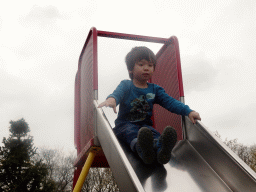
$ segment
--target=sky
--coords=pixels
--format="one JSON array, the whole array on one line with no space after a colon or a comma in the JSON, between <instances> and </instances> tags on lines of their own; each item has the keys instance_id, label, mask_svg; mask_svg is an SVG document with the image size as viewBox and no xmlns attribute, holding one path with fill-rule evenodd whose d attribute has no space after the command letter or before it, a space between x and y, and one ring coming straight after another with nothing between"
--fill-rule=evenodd
<instances>
[{"instance_id":1,"label":"sky","mask_svg":"<svg viewBox=\"0 0 256 192\"><path fill-rule=\"evenodd\" d=\"M175 35L179 41L182 71L186 104L200 113L204 125L212 132L218 131L222 139L233 139L237 138L240 143L247 145L255 145L256 121L255 115L256 107L256 53L256 1L252 0L243 1L239 0L216 1L206 0L181 1L175 0L149 1L106 1L102 0L72 1L53 1L25 0L21 1L9 1L1 2L0 11L0 132L0 139L9 135L9 121L24 118L28 123L36 146L62 147L68 151L74 150L74 86L79 57L89 31L93 26L99 30L166 38ZM128 79L128 74L125 67L124 58L125 54L134 46L141 43L103 38L99 38L99 102L104 100L105 96L111 93L122 79ZM152 43L148 45L156 54L161 45Z\"/></svg>"}]
</instances>

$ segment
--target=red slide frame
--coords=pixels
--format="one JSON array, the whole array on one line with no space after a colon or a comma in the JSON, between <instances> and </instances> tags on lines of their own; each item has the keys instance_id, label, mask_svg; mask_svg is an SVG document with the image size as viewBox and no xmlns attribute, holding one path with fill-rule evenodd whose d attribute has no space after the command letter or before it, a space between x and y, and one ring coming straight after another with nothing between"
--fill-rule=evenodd
<instances>
[{"instance_id":1,"label":"red slide frame","mask_svg":"<svg viewBox=\"0 0 256 192\"><path fill-rule=\"evenodd\" d=\"M175 36L168 38L162 38L145 36L128 34L102 31L98 31L94 26L90 31L88 35L79 58L78 69L75 80L75 109L74 140L77 151L77 158L74 165L77 168L74 175L74 181L73 185L75 185L87 156L89 149L96 144L95 138L93 112L93 99L97 100L98 88L98 51L97 53L98 45L97 38L102 37L122 39L158 43L164 44L156 55L158 64L155 72L151 80L152 83L155 83L163 87L167 93L179 101L184 95L179 49L178 40ZM176 129L179 141L182 139L182 124L181 117L171 113L158 106L154 106L152 120L153 118L154 126L161 134L165 126L170 125ZM95 158L92 167L109 167L107 161L103 152L100 152Z\"/></svg>"}]
</instances>

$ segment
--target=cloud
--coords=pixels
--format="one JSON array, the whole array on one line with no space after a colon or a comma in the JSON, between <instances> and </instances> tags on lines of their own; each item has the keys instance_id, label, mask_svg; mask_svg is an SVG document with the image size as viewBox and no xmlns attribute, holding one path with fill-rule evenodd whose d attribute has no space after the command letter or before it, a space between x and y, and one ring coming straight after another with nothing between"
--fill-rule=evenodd
<instances>
[{"instance_id":1,"label":"cloud","mask_svg":"<svg viewBox=\"0 0 256 192\"><path fill-rule=\"evenodd\" d=\"M9 121L24 118L29 123L31 131L31 135L34 136L34 141L36 145L52 145L65 146L65 148L73 148L74 96L74 82L78 64L78 60L84 41L84 33L81 33L81 27L75 27L76 31L65 25L72 26L79 25L72 20L75 18L64 18L54 6L43 6L45 7L34 6L28 14L24 14L16 18L15 22L11 25L5 21L2 30L6 37L1 40L0 51L5 54L0 55L0 81L2 82L0 86L0 105L2 110L0 111L1 119L1 123L0 140L4 136L8 136ZM65 19L66 24L62 23ZM19 28L19 33L16 32Z\"/></svg>"},{"instance_id":2,"label":"cloud","mask_svg":"<svg viewBox=\"0 0 256 192\"><path fill-rule=\"evenodd\" d=\"M2 29L2 18L0 16L0 33Z\"/></svg>"},{"instance_id":3,"label":"cloud","mask_svg":"<svg viewBox=\"0 0 256 192\"><path fill-rule=\"evenodd\" d=\"M254 142L255 144L255 129L256 119L253 117L255 116L256 104L245 104L240 106L235 104L240 103L240 101L237 101L237 103L235 103L231 106L228 108L222 110L217 113L213 116L211 118L211 129L212 131L217 130L223 135L223 138L234 139L234 138L238 138L241 143L250 145Z\"/></svg>"},{"instance_id":4,"label":"cloud","mask_svg":"<svg viewBox=\"0 0 256 192\"><path fill-rule=\"evenodd\" d=\"M9 126L8 124L10 120L15 120L19 119L23 117L28 117L27 114L31 113L32 115L36 113L36 108L37 104L42 102L44 95L38 87L41 84L36 84L36 81L30 82L7 73L7 72L1 70L0 75L0 81L2 82L0 88L0 105L1 109L0 114L2 120L0 125L5 126L3 125ZM8 134L8 129L2 126L1 130L1 134L5 135Z\"/></svg>"},{"instance_id":5,"label":"cloud","mask_svg":"<svg viewBox=\"0 0 256 192\"><path fill-rule=\"evenodd\" d=\"M73 106L73 97L74 93L73 86L73 81L68 85L62 87L56 86L52 86L40 81L24 79L2 72L0 79L2 83L0 89L0 105L2 109L0 115L2 120L0 125L7 125L1 128L1 136L8 135L9 120L17 120L23 117L29 123L32 137L34 136L36 145L46 144L63 145L67 142L69 146L73 146L73 113L74 115ZM57 137L61 137L60 138L56 140Z\"/></svg>"},{"instance_id":6,"label":"cloud","mask_svg":"<svg viewBox=\"0 0 256 192\"><path fill-rule=\"evenodd\" d=\"M181 51L181 58L186 101L194 109L202 113L203 122L215 131L215 127L237 127L241 125L240 129L253 132L251 128L256 122L247 119L245 125L238 117L248 113L253 114L253 110L249 110L250 104L256 102L255 70L255 44L252 40L255 36L255 2L251 4L245 4L237 1L209 2L200 4L193 2L182 4L167 1L147 4L147 9L141 10L140 6L135 6L133 2L129 2L125 7L106 9L111 2L82 1L77 3L67 1L60 3L47 1L33 1L36 5L24 1L14 8L12 2L0 8L0 42L0 51L5 54L0 54L0 79L2 83L0 87L0 104L3 109L1 113L1 127L9 127L9 121L24 117L29 123L36 142L41 143L50 142L73 147L73 106L74 80L77 69L79 56L90 28L95 25L99 30L112 31L162 37L168 37L173 34L179 38ZM109 50L99 61L102 65L99 71L103 77L112 75L108 78L103 78L100 92L102 99L112 91L121 80L128 77L123 58L132 42L127 40L124 44L108 44L104 49ZM141 13L141 17L131 14L134 10ZM110 22L115 20L119 20L119 25ZM231 135L236 132L233 128L234 132L224 132ZM108 42L114 42L113 38ZM247 116L253 119L252 115ZM106 83L110 81L116 83Z\"/></svg>"},{"instance_id":7,"label":"cloud","mask_svg":"<svg viewBox=\"0 0 256 192\"><path fill-rule=\"evenodd\" d=\"M212 63L209 59L207 60L202 54L200 55L182 57L182 67L183 77L183 81L185 92L186 94L190 94L193 91L197 91L202 92L211 89L214 84L215 79L217 76L219 72L219 70L214 67Z\"/></svg>"},{"instance_id":8,"label":"cloud","mask_svg":"<svg viewBox=\"0 0 256 192\"><path fill-rule=\"evenodd\" d=\"M183 76L185 88L186 102L191 108L198 111L201 115L203 123L210 128L211 131L217 131L221 134L223 138L228 137L229 139L238 138L240 142L251 145L254 142L255 138L254 134L256 121L254 117L256 107L254 104L256 101L256 88L254 78L255 80L255 68L246 58L242 60L234 55L233 57L227 56L222 56L215 60L209 58L207 63L203 61L205 69L199 64L195 64L197 69L201 69L205 74L195 74L200 76L202 81L206 80L207 84L199 85L199 87L191 88L193 82L196 82L194 74L190 74L192 69L191 68L183 70ZM192 76L189 83L189 77L186 76ZM189 62L186 62L186 68Z\"/></svg>"},{"instance_id":9,"label":"cloud","mask_svg":"<svg viewBox=\"0 0 256 192\"><path fill-rule=\"evenodd\" d=\"M44 25L48 24L52 21L55 21L57 19L62 18L62 15L61 15L56 7L51 5L45 6L43 7L35 5L33 7L25 18L25 20L30 21L28 22L33 22L33 24L37 24Z\"/></svg>"},{"instance_id":10,"label":"cloud","mask_svg":"<svg viewBox=\"0 0 256 192\"><path fill-rule=\"evenodd\" d=\"M0 47L0 50L6 54L0 56L0 81L2 82L0 85L0 106L2 110L0 111L1 121L1 138L8 135L9 120L17 120L23 117L29 123L31 130L31 135L34 136L36 146L37 145L47 144L54 145L66 145L73 147L73 113L74 82L77 65L77 60L58 58L54 59L54 55L41 54L41 55L28 57L22 56L16 52L7 48ZM48 61L52 59L52 63ZM55 138L60 137L59 140Z\"/></svg>"},{"instance_id":11,"label":"cloud","mask_svg":"<svg viewBox=\"0 0 256 192\"><path fill-rule=\"evenodd\" d=\"M220 112L213 118L215 128L216 127L220 127L223 129L235 129L240 127L244 127L245 128L244 132L245 131L247 126L252 127L256 122L254 115L256 108L256 104L252 104L248 105L238 106L234 103L235 104L228 109L225 109ZM215 120L220 119L222 120L217 121ZM221 118L221 117L225 117L226 118Z\"/></svg>"}]
</instances>

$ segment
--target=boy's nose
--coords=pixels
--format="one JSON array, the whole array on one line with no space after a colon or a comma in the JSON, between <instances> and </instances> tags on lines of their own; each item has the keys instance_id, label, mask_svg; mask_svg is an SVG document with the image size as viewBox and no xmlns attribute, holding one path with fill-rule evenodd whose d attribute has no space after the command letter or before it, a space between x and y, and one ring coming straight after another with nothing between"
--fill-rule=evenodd
<instances>
[{"instance_id":1,"label":"boy's nose","mask_svg":"<svg viewBox=\"0 0 256 192\"><path fill-rule=\"evenodd\" d=\"M144 66L144 70L148 70L149 69L148 66Z\"/></svg>"}]
</instances>

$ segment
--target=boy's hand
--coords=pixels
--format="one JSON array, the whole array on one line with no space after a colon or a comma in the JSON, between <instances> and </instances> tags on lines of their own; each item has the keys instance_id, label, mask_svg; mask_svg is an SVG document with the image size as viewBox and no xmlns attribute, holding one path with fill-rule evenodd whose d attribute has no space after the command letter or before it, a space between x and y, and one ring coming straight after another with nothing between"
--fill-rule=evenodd
<instances>
[{"instance_id":1,"label":"boy's hand","mask_svg":"<svg viewBox=\"0 0 256 192\"><path fill-rule=\"evenodd\" d=\"M113 109L115 113L117 113L116 110L116 101L113 97L109 97L109 98L100 104L99 103L98 108L102 108L103 106L108 107L114 108Z\"/></svg>"},{"instance_id":2,"label":"boy's hand","mask_svg":"<svg viewBox=\"0 0 256 192\"><path fill-rule=\"evenodd\" d=\"M188 118L189 116L189 118L192 122L194 125L196 122L196 120L200 120L201 122L201 118L198 112L192 111L191 113L190 111Z\"/></svg>"}]
</instances>

